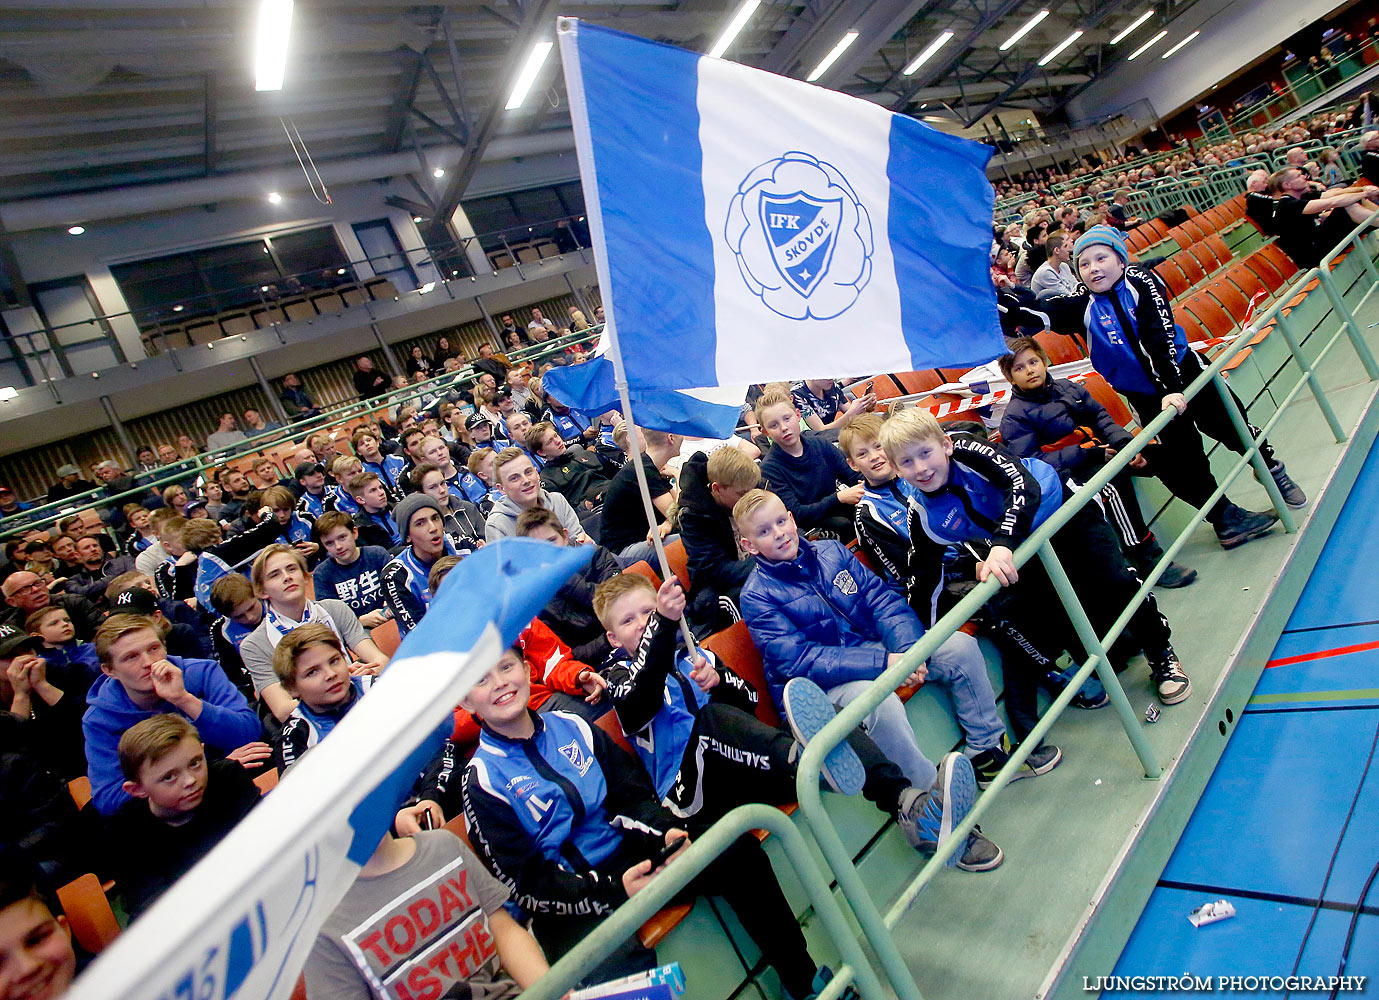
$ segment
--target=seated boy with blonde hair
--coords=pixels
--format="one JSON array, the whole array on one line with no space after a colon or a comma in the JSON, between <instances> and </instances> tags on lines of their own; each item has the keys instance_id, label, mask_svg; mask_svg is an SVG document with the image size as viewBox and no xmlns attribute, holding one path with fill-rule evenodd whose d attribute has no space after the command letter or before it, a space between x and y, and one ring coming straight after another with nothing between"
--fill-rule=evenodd
<instances>
[{"instance_id":1,"label":"seated boy with blonde hair","mask_svg":"<svg viewBox=\"0 0 1379 1000\"><path fill-rule=\"evenodd\" d=\"M1065 629L1066 614L1038 558L1016 571L1013 551L1044 521L1054 513L1068 494L1055 469L1036 459L1021 459L989 442L962 433L951 438L929 412L908 409L893 416L881 428L880 441L897 472L917 490L910 502L911 549L906 583L910 604L930 625L937 617L937 597L943 585L943 551L953 545L973 549L980 559L975 576L981 582L994 575L1003 587L1018 585L1016 607L1010 609L1029 634ZM1081 508L1052 538L1053 547L1092 623L1101 632L1109 627L1138 590L1141 583L1126 563L1118 541L1094 503ZM1174 705L1188 697L1191 685L1171 645L1169 626L1149 594L1136 610L1129 627L1145 651L1160 701ZM1006 702L1013 729L1022 740L1038 720L1035 685L1043 664L1006 667ZM1014 643L1002 646L1003 662L1028 656Z\"/></svg>"},{"instance_id":2,"label":"seated boy with blonde hair","mask_svg":"<svg viewBox=\"0 0 1379 1000\"><path fill-rule=\"evenodd\" d=\"M139 722L123 734L117 748L124 790L130 797L110 820L107 830L109 858L127 913L136 917L215 846L255 806L261 794L243 767L231 760L209 760L195 725L179 715L159 714Z\"/></svg>"},{"instance_id":3,"label":"seated boy with blonde hair","mask_svg":"<svg viewBox=\"0 0 1379 1000\"><path fill-rule=\"evenodd\" d=\"M732 512L745 547L758 561L741 592L741 613L763 658L774 701L781 707L788 680L806 676L825 690L834 705L841 707L856 698L924 634L924 628L895 588L861 565L837 540L810 541L801 537L793 516L774 493L758 489L746 493ZM951 769L966 784L987 783L1009 758L982 652L970 635L955 633L906 679L913 687L932 679L948 685L972 760L962 756ZM865 720L866 731L888 759L899 766L913 786L933 791L936 782L952 781L920 751L902 702L891 692ZM987 871L1002 863L1001 850L975 830L958 864L966 870ZM1019 778L1053 769L1062 757L1055 749L1051 755L1017 772Z\"/></svg>"},{"instance_id":4,"label":"seated boy with blonde hair","mask_svg":"<svg viewBox=\"0 0 1379 1000\"><path fill-rule=\"evenodd\" d=\"M691 586L690 601L699 619L708 605L725 600L730 601L735 609L740 590L752 570L754 559L740 553L731 515L732 508L741 497L760 482L761 471L756 462L734 446L722 446L707 454L697 451L683 463L680 474L679 533L685 547Z\"/></svg>"}]
</instances>

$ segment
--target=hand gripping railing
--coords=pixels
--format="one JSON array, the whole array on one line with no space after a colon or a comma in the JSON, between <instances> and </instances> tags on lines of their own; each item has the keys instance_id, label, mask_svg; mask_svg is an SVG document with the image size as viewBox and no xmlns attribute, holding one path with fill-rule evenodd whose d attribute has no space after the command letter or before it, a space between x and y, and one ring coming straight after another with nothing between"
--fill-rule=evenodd
<instances>
[{"instance_id":1,"label":"hand gripping railing","mask_svg":"<svg viewBox=\"0 0 1379 1000\"><path fill-rule=\"evenodd\" d=\"M964 819L883 916L874 903L821 800L819 783L823 758L995 593L999 585L993 577L976 587L858 697L849 703L809 742L797 766L797 792L800 809L840 887L900 1000L923 1000L890 932L926 886L944 867L950 855L965 848L967 836L1063 712L1089 676L1096 671L1148 779L1158 778L1162 772L1139 720L1105 652L1121 634L1140 605L1201 520L1246 467L1252 465L1288 533L1297 528L1260 451L1260 444L1304 386L1309 386L1338 443L1346 436L1282 312L1293 290L1304 287L1315 273L1309 270L1250 329L1260 328L1274 318L1303 374L1296 385L1278 404L1278 410L1255 439L1244 417L1233 404L1222 375L1227 364L1249 346L1250 336L1238 336L1183 393L1190 400L1203 391L1219 391L1246 450L1221 480L1221 484L1169 546L1122 613L1103 636L1096 633L1049 540L1178 415L1171 407L1154 416L1137 436L1050 517L1014 552L1017 567L1038 555L1088 657ZM1354 319L1339 298L1334 303L1353 326ZM1360 345L1362 359L1369 349Z\"/></svg>"},{"instance_id":2,"label":"hand gripping railing","mask_svg":"<svg viewBox=\"0 0 1379 1000\"><path fill-rule=\"evenodd\" d=\"M644 922L664 906L739 837L760 828L775 836L803 885L811 903L840 952L843 962L817 1000L834 1000L854 982L864 997L880 999L882 987L827 883L810 854L804 836L780 809L760 804L747 804L733 809L690 845L688 850L554 964L540 980L522 993L523 1000L557 1000L622 942L633 935Z\"/></svg>"}]
</instances>

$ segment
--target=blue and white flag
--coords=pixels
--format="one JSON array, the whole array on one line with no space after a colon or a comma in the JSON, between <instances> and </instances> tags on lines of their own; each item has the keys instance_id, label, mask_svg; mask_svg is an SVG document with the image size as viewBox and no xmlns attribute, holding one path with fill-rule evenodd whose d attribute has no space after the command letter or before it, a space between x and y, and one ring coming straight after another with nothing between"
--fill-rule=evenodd
<instances>
[{"instance_id":1,"label":"blue and white flag","mask_svg":"<svg viewBox=\"0 0 1379 1000\"><path fill-rule=\"evenodd\" d=\"M959 366L987 361L1005 352L988 268L994 194L983 172L992 149L938 131L861 99L562 17L559 40L603 296L632 388L677 389Z\"/></svg>"},{"instance_id":2,"label":"blue and white flag","mask_svg":"<svg viewBox=\"0 0 1379 1000\"><path fill-rule=\"evenodd\" d=\"M486 546L455 566L427 616L408 636L366 697L216 847L109 946L75 983L66 1000L123 1000L194 997L198 1000L287 1000L322 925L377 846L416 779L453 729L452 709L563 583L592 557L592 546L560 547L527 539L506 539Z\"/></svg>"},{"instance_id":3,"label":"blue and white flag","mask_svg":"<svg viewBox=\"0 0 1379 1000\"><path fill-rule=\"evenodd\" d=\"M748 386L736 385L683 391L629 388L633 424L644 428L693 437L723 439L732 435L739 421ZM592 421L609 410L621 408L621 401L616 390L613 363L606 355L608 341L602 335L595 350L585 363L552 369L541 379L543 392L552 393L563 403Z\"/></svg>"}]
</instances>

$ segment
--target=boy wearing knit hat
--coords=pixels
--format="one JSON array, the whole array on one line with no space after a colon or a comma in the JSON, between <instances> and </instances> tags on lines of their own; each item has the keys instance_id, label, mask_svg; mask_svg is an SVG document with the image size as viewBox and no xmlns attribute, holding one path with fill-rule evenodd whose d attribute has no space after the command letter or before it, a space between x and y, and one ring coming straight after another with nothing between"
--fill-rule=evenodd
<instances>
[{"instance_id":1,"label":"boy wearing knit hat","mask_svg":"<svg viewBox=\"0 0 1379 1000\"><path fill-rule=\"evenodd\" d=\"M384 597L396 620L400 635L405 636L423 617L432 599L428 579L431 566L442 556L458 554L445 531L442 510L435 499L424 493L413 493L398 503L393 512L405 546L381 572Z\"/></svg>"},{"instance_id":2,"label":"boy wearing knit hat","mask_svg":"<svg viewBox=\"0 0 1379 1000\"><path fill-rule=\"evenodd\" d=\"M1145 423L1170 406L1186 419L1173 420L1159 433L1159 447L1145 452L1156 475L1173 494L1198 509L1218 487L1198 432L1205 433L1239 455L1245 449L1218 392L1204 391L1188 401L1183 392L1206 368L1201 358L1188 345L1184 331L1174 322L1168 291L1155 273L1129 261L1124 234L1108 226L1094 226L1075 242L1074 259L1082 285L1077 293L1046 298L1035 307L1022 305L1018 296L1003 292L999 305L1007 320L1022 326L1040 324L1063 333L1085 333L1094 368L1130 402ZM1230 549L1269 532L1277 519L1275 512L1248 512L1222 497L1206 513L1223 548ZM1304 507L1308 499L1264 441L1259 449L1289 507ZM1231 399L1241 414L1247 412L1233 393Z\"/></svg>"}]
</instances>

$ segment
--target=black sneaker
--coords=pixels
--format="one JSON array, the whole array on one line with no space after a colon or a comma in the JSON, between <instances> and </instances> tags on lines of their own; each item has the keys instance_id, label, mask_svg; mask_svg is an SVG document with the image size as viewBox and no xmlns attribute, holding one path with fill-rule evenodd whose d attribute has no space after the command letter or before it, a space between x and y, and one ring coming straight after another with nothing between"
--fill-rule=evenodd
<instances>
[{"instance_id":1,"label":"black sneaker","mask_svg":"<svg viewBox=\"0 0 1379 1000\"><path fill-rule=\"evenodd\" d=\"M1274 512L1249 512L1231 503L1214 526L1217 538L1222 547L1228 550L1267 534L1278 520L1278 515Z\"/></svg>"},{"instance_id":2,"label":"black sneaker","mask_svg":"<svg viewBox=\"0 0 1379 1000\"><path fill-rule=\"evenodd\" d=\"M1011 750L1008 736L1003 736L1000 745L974 755L971 760L979 788L986 790L1010 758ZM1044 743L1034 750L1009 780L1014 781L1048 773L1061 763L1062 751L1054 745Z\"/></svg>"},{"instance_id":3,"label":"black sneaker","mask_svg":"<svg viewBox=\"0 0 1379 1000\"><path fill-rule=\"evenodd\" d=\"M1198 574L1196 570L1171 561L1160 576L1155 586L1167 589L1175 589L1187 586L1195 582Z\"/></svg>"},{"instance_id":4,"label":"black sneaker","mask_svg":"<svg viewBox=\"0 0 1379 1000\"><path fill-rule=\"evenodd\" d=\"M1191 692L1190 680L1182 669L1175 653L1170 648L1164 656L1149 658L1152 679L1161 702L1166 705L1178 704L1188 698Z\"/></svg>"},{"instance_id":5,"label":"black sneaker","mask_svg":"<svg viewBox=\"0 0 1379 1000\"><path fill-rule=\"evenodd\" d=\"M1285 466L1282 462L1275 461L1269 468L1270 473L1280 491L1286 505L1291 508L1302 508L1309 502L1305 493L1297 483L1287 474ZM1259 479L1257 472L1254 478Z\"/></svg>"},{"instance_id":6,"label":"black sneaker","mask_svg":"<svg viewBox=\"0 0 1379 1000\"><path fill-rule=\"evenodd\" d=\"M1004 857L1003 850L983 835L980 826L976 826L969 835L962 855L955 866L961 870L972 872L987 872L997 868L1003 863Z\"/></svg>"}]
</instances>

